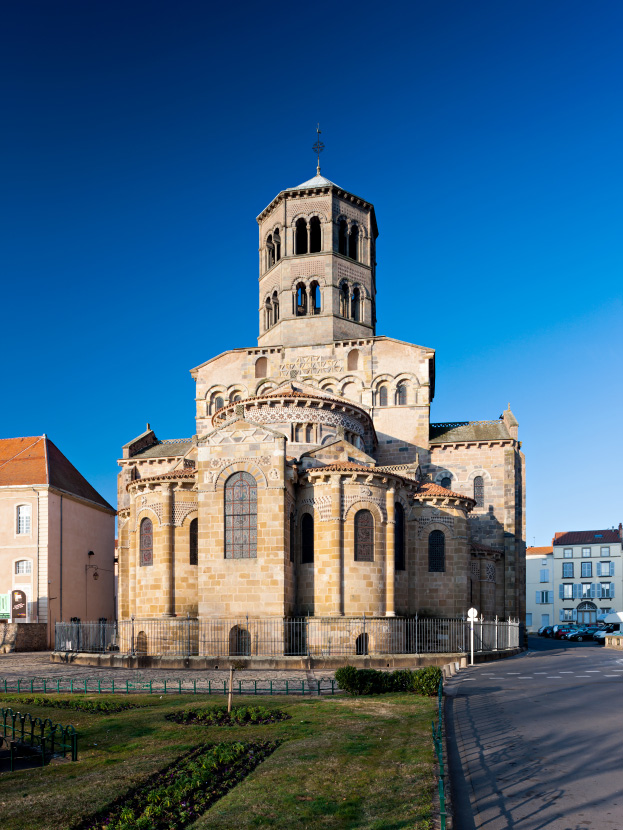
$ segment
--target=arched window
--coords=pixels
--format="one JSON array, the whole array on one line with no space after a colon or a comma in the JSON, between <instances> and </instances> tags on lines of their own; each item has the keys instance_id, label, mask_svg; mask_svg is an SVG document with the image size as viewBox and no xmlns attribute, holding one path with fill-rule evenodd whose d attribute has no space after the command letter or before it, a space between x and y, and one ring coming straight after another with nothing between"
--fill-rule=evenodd
<instances>
[{"instance_id":1,"label":"arched window","mask_svg":"<svg viewBox=\"0 0 623 830\"><path fill-rule=\"evenodd\" d=\"M374 560L374 521L371 512L367 510L361 510L356 513L354 521L355 541L355 548L354 557L355 561L368 561L370 562Z\"/></svg>"},{"instance_id":2,"label":"arched window","mask_svg":"<svg viewBox=\"0 0 623 830\"><path fill-rule=\"evenodd\" d=\"M272 321L275 325L279 320L279 305L278 294L275 289L272 296Z\"/></svg>"},{"instance_id":3,"label":"arched window","mask_svg":"<svg viewBox=\"0 0 623 830\"><path fill-rule=\"evenodd\" d=\"M302 518L301 523L301 560L303 564L314 562L314 522L313 517L310 513L305 513Z\"/></svg>"},{"instance_id":4,"label":"arched window","mask_svg":"<svg viewBox=\"0 0 623 830\"><path fill-rule=\"evenodd\" d=\"M320 219L315 216L310 219L309 227L310 249L310 253L321 252L321 226Z\"/></svg>"},{"instance_id":5,"label":"arched window","mask_svg":"<svg viewBox=\"0 0 623 830\"><path fill-rule=\"evenodd\" d=\"M273 242L273 238L272 234L268 234L266 245L267 261L267 269L270 269L275 263L275 247Z\"/></svg>"},{"instance_id":6,"label":"arched window","mask_svg":"<svg viewBox=\"0 0 623 830\"><path fill-rule=\"evenodd\" d=\"M442 478L440 482L440 486L450 490L451 486L451 478L447 476L446 476Z\"/></svg>"},{"instance_id":7,"label":"arched window","mask_svg":"<svg viewBox=\"0 0 623 830\"><path fill-rule=\"evenodd\" d=\"M189 527L189 565L198 565L198 519L196 518L191 520Z\"/></svg>"},{"instance_id":8,"label":"arched window","mask_svg":"<svg viewBox=\"0 0 623 830\"><path fill-rule=\"evenodd\" d=\"M357 287L355 287L353 292L352 301L352 309L351 318L355 321L360 322L360 289Z\"/></svg>"},{"instance_id":9,"label":"arched window","mask_svg":"<svg viewBox=\"0 0 623 830\"><path fill-rule=\"evenodd\" d=\"M31 560L17 560L15 563L15 575L26 575L31 574L32 570L32 564Z\"/></svg>"},{"instance_id":10,"label":"arched window","mask_svg":"<svg viewBox=\"0 0 623 830\"><path fill-rule=\"evenodd\" d=\"M369 651L369 636L367 633L363 633L357 636L355 645L356 655L363 656L368 655Z\"/></svg>"},{"instance_id":11,"label":"arched window","mask_svg":"<svg viewBox=\"0 0 623 830\"><path fill-rule=\"evenodd\" d=\"M308 253L308 229L306 220L302 218L299 218L296 223L295 228L295 255L304 254Z\"/></svg>"},{"instance_id":12,"label":"arched window","mask_svg":"<svg viewBox=\"0 0 623 830\"><path fill-rule=\"evenodd\" d=\"M358 252L359 230L358 226L354 223L351 227L348 242L349 242L348 249L348 257L354 260L358 260Z\"/></svg>"},{"instance_id":13,"label":"arched window","mask_svg":"<svg viewBox=\"0 0 623 830\"><path fill-rule=\"evenodd\" d=\"M404 508L398 501L395 505L395 570L399 571L405 570L405 525Z\"/></svg>"},{"instance_id":14,"label":"arched window","mask_svg":"<svg viewBox=\"0 0 623 830\"><path fill-rule=\"evenodd\" d=\"M251 636L248 630L241 626L236 625L231 628L229 636L229 656L249 656L251 653Z\"/></svg>"},{"instance_id":15,"label":"arched window","mask_svg":"<svg viewBox=\"0 0 623 830\"><path fill-rule=\"evenodd\" d=\"M405 381L398 384L396 392L396 405L406 405L408 400L408 385Z\"/></svg>"},{"instance_id":16,"label":"arched window","mask_svg":"<svg viewBox=\"0 0 623 830\"><path fill-rule=\"evenodd\" d=\"M381 385L377 391L377 404L379 407L383 407L387 406L388 400L388 393L387 386Z\"/></svg>"},{"instance_id":17,"label":"arched window","mask_svg":"<svg viewBox=\"0 0 623 830\"><path fill-rule=\"evenodd\" d=\"M145 518L141 521L140 528L140 566L149 566L153 565L153 527L152 522L149 518Z\"/></svg>"},{"instance_id":18,"label":"arched window","mask_svg":"<svg viewBox=\"0 0 623 830\"><path fill-rule=\"evenodd\" d=\"M349 300L350 294L348 284L344 283L340 286L340 315L344 317L349 317Z\"/></svg>"},{"instance_id":19,"label":"arched window","mask_svg":"<svg viewBox=\"0 0 623 830\"><path fill-rule=\"evenodd\" d=\"M257 554L257 485L253 476L246 472L237 472L228 478L225 484L225 558L256 558Z\"/></svg>"},{"instance_id":20,"label":"arched window","mask_svg":"<svg viewBox=\"0 0 623 830\"><path fill-rule=\"evenodd\" d=\"M324 387L323 390L324 392L330 395L334 395L336 394L334 389L330 386L326 386L328 387Z\"/></svg>"},{"instance_id":21,"label":"arched window","mask_svg":"<svg viewBox=\"0 0 623 830\"><path fill-rule=\"evenodd\" d=\"M342 395L355 402L360 402L361 398L360 394L359 389L355 383L350 382L345 384L342 391Z\"/></svg>"},{"instance_id":22,"label":"arched window","mask_svg":"<svg viewBox=\"0 0 623 830\"><path fill-rule=\"evenodd\" d=\"M443 532L439 530L434 530L429 534L428 541L428 560L429 564L428 568L429 572L445 572L445 537Z\"/></svg>"},{"instance_id":23,"label":"arched window","mask_svg":"<svg viewBox=\"0 0 623 830\"><path fill-rule=\"evenodd\" d=\"M296 316L303 316L307 314L307 294L306 287L304 283L298 283L296 290Z\"/></svg>"},{"instance_id":24,"label":"arched window","mask_svg":"<svg viewBox=\"0 0 623 830\"><path fill-rule=\"evenodd\" d=\"M278 261L281 257L281 247L280 234L278 229L275 229L273 236L274 247L275 255L275 261Z\"/></svg>"},{"instance_id":25,"label":"arched window","mask_svg":"<svg viewBox=\"0 0 623 830\"><path fill-rule=\"evenodd\" d=\"M307 424L305 431L305 439L306 443L312 443L314 439L314 428L313 424Z\"/></svg>"},{"instance_id":26,"label":"arched window","mask_svg":"<svg viewBox=\"0 0 623 830\"><path fill-rule=\"evenodd\" d=\"M360 352L356 349L352 349L348 355L348 359L347 366L348 370L358 370L359 366L359 358Z\"/></svg>"},{"instance_id":27,"label":"arched window","mask_svg":"<svg viewBox=\"0 0 623 830\"><path fill-rule=\"evenodd\" d=\"M29 535L31 532L31 505L19 505L17 508L16 522L17 528L17 534L22 534Z\"/></svg>"},{"instance_id":28,"label":"arched window","mask_svg":"<svg viewBox=\"0 0 623 830\"><path fill-rule=\"evenodd\" d=\"M268 296L265 301L264 308L264 327L266 331L271 327L272 317L272 311L271 302Z\"/></svg>"},{"instance_id":29,"label":"arched window","mask_svg":"<svg viewBox=\"0 0 623 830\"><path fill-rule=\"evenodd\" d=\"M474 489L474 498L476 502L476 507L483 507L484 505L485 492L484 491L484 480L482 476L476 476L473 483Z\"/></svg>"},{"instance_id":30,"label":"arched window","mask_svg":"<svg viewBox=\"0 0 623 830\"><path fill-rule=\"evenodd\" d=\"M261 357L256 360L255 366L255 378L263 378L267 376L268 362L266 357Z\"/></svg>"},{"instance_id":31,"label":"arched window","mask_svg":"<svg viewBox=\"0 0 623 830\"><path fill-rule=\"evenodd\" d=\"M321 295L320 288L317 282L312 282L310 287L311 289L311 298L312 306L311 313L316 314L320 313L321 309Z\"/></svg>"},{"instance_id":32,"label":"arched window","mask_svg":"<svg viewBox=\"0 0 623 830\"><path fill-rule=\"evenodd\" d=\"M347 256L348 252L347 248L348 242L348 236L347 223L345 219L340 219L338 225L338 253Z\"/></svg>"},{"instance_id":33,"label":"arched window","mask_svg":"<svg viewBox=\"0 0 623 830\"><path fill-rule=\"evenodd\" d=\"M291 513L289 519L289 556L290 562L295 562L295 520L294 515L295 514Z\"/></svg>"}]
</instances>

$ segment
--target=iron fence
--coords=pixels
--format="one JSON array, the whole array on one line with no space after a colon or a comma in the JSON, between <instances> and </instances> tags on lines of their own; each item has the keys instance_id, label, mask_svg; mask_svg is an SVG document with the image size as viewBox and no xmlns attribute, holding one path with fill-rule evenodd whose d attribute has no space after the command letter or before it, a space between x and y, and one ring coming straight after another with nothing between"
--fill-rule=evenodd
<instances>
[{"instance_id":1,"label":"iron fence","mask_svg":"<svg viewBox=\"0 0 623 830\"><path fill-rule=\"evenodd\" d=\"M446 830L447 824L446 799L445 788L445 774L443 738L444 733L443 706L443 679L441 679L439 684L437 697L438 701L437 724L433 721L432 724L432 734L438 766L438 792L440 815L440 830Z\"/></svg>"},{"instance_id":2,"label":"iron fence","mask_svg":"<svg viewBox=\"0 0 623 830\"><path fill-rule=\"evenodd\" d=\"M207 658L309 656L317 658L396 654L459 653L469 650L469 623L464 619L364 618L285 618L143 619L134 618L115 623L95 622L55 623L55 650L61 652L116 653L135 656L198 656ZM503 651L519 647L519 624L517 620L492 620L474 622L474 652Z\"/></svg>"}]
</instances>

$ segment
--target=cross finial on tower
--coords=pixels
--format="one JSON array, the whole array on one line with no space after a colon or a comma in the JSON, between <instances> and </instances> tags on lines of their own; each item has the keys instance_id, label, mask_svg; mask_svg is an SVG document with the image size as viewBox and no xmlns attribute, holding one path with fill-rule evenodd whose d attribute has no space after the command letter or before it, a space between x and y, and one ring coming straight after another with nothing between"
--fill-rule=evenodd
<instances>
[{"instance_id":1,"label":"cross finial on tower","mask_svg":"<svg viewBox=\"0 0 623 830\"><path fill-rule=\"evenodd\" d=\"M321 131L318 123L317 128L317 140L312 149L313 149L317 156L317 175L320 175L320 154L324 149L325 145L320 140Z\"/></svg>"}]
</instances>

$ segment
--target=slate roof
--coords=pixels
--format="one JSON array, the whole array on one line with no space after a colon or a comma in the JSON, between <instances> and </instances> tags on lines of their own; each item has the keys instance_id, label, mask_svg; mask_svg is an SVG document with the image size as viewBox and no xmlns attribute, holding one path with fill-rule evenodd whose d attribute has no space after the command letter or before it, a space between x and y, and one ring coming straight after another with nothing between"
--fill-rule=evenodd
<instances>
[{"instance_id":1,"label":"slate roof","mask_svg":"<svg viewBox=\"0 0 623 830\"><path fill-rule=\"evenodd\" d=\"M185 455L193 446L193 442L192 438L174 439L161 441L139 452L132 456L133 460L137 459L171 457L177 457Z\"/></svg>"},{"instance_id":2,"label":"slate roof","mask_svg":"<svg viewBox=\"0 0 623 830\"><path fill-rule=\"evenodd\" d=\"M429 433L429 439L431 443L458 443L480 441L509 440L511 437L503 420L499 419L494 421L476 421L430 424Z\"/></svg>"},{"instance_id":3,"label":"slate roof","mask_svg":"<svg viewBox=\"0 0 623 830\"><path fill-rule=\"evenodd\" d=\"M0 439L0 486L39 485L48 485L90 501L114 512L114 508L95 490L47 436L39 436L8 439Z\"/></svg>"},{"instance_id":4,"label":"slate roof","mask_svg":"<svg viewBox=\"0 0 623 830\"><path fill-rule=\"evenodd\" d=\"M339 187L332 182L321 175L317 174L316 176L309 180L297 186L292 188L287 188L290 190L294 190L327 186L334 186Z\"/></svg>"},{"instance_id":5,"label":"slate roof","mask_svg":"<svg viewBox=\"0 0 623 830\"><path fill-rule=\"evenodd\" d=\"M562 532L556 534L553 542L553 546L610 543L619 543L622 541L618 530L607 529L609 530L582 531Z\"/></svg>"}]
</instances>

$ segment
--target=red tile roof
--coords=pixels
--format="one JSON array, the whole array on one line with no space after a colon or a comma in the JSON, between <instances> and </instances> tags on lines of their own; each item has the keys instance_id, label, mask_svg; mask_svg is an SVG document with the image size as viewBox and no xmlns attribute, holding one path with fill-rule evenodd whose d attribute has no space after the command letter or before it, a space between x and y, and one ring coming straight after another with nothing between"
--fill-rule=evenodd
<instances>
[{"instance_id":1,"label":"red tile roof","mask_svg":"<svg viewBox=\"0 0 623 830\"><path fill-rule=\"evenodd\" d=\"M189 479L195 477L197 470L193 467L187 467L189 468L178 469L151 476L147 476L131 480L127 485L126 489L134 485L140 484L144 482L148 482L163 481L171 479Z\"/></svg>"},{"instance_id":2,"label":"red tile roof","mask_svg":"<svg viewBox=\"0 0 623 830\"><path fill-rule=\"evenodd\" d=\"M472 542L470 546L472 551L477 552L488 554L489 553L495 553L499 554L504 552L502 549L498 549L479 543Z\"/></svg>"},{"instance_id":3,"label":"red tile roof","mask_svg":"<svg viewBox=\"0 0 623 830\"><path fill-rule=\"evenodd\" d=\"M553 546L534 546L527 548L526 555L531 556L529 555L538 556L542 556L553 553Z\"/></svg>"},{"instance_id":4,"label":"red tile roof","mask_svg":"<svg viewBox=\"0 0 623 830\"><path fill-rule=\"evenodd\" d=\"M39 485L48 485L93 502L110 510L115 510L89 483L50 440L45 436L41 436L6 439L0 439L0 486Z\"/></svg>"},{"instance_id":5,"label":"red tile roof","mask_svg":"<svg viewBox=\"0 0 623 830\"><path fill-rule=\"evenodd\" d=\"M576 531L556 533L553 542L555 546L564 545L574 545L589 544L612 543L621 542L621 538L618 530L609 529L607 530L583 531Z\"/></svg>"},{"instance_id":6,"label":"red tile roof","mask_svg":"<svg viewBox=\"0 0 623 830\"><path fill-rule=\"evenodd\" d=\"M458 498L473 502L475 505L475 500L468 496L452 491L432 482L420 482L415 498L419 495L437 496L441 497Z\"/></svg>"}]
</instances>

